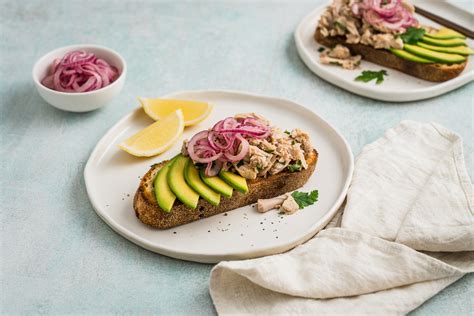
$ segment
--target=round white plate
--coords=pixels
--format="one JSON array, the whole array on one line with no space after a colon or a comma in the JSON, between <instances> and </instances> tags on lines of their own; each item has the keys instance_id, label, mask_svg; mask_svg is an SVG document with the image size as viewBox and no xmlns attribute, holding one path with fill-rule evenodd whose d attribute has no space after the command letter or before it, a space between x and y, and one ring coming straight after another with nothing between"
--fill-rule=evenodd
<instances>
[{"instance_id":1,"label":"round white plate","mask_svg":"<svg viewBox=\"0 0 474 316\"><path fill-rule=\"evenodd\" d=\"M441 83L436 83L425 81L390 68L383 67L369 62L363 61L359 69L353 70L346 70L341 67L332 65L324 65L320 63L318 49L323 46L316 42L313 36L320 16L328 5L324 5L316 9L309 14L301 21L296 30L294 35L298 52L301 58L310 70L323 79L339 87L359 95L383 101L402 102L419 100L434 97L446 93L462 86L474 80L474 62L470 60L464 71L457 77L451 80ZM357 82L353 79L360 74L362 70L373 70L377 71L382 69L387 70L388 74L382 84L376 85L374 81L367 83ZM423 25L440 26L435 23L420 16L416 16ZM471 38L466 41L470 47L474 47L474 42ZM457 10L451 6L447 6L446 10Z\"/></svg>"},{"instance_id":2,"label":"round white plate","mask_svg":"<svg viewBox=\"0 0 474 316\"><path fill-rule=\"evenodd\" d=\"M172 257L192 261L212 263L224 260L244 259L284 252L309 239L328 223L342 203L347 191L352 176L353 166L353 156L345 139L330 125L313 112L303 106L287 100L229 91L190 91L170 94L163 97L206 101L214 105L214 109L208 118L196 126L185 129L183 135L173 147L162 155L150 158L136 158L118 149L117 144L134 133L152 123L140 108L125 116L106 133L93 150L84 171L85 182L89 198L98 215L113 229L127 239L149 250ZM319 151L319 160L314 174L300 191L319 190L319 202L292 215L279 215L277 210L263 214L259 213L251 205L195 222L166 230L159 230L148 227L136 218L133 208L133 197L138 186L141 176L145 174L152 164L170 158L180 151L182 140L190 137L197 132L210 127L218 120L242 112L255 112L264 116L283 129L301 128L310 134L314 147Z\"/></svg>"}]
</instances>

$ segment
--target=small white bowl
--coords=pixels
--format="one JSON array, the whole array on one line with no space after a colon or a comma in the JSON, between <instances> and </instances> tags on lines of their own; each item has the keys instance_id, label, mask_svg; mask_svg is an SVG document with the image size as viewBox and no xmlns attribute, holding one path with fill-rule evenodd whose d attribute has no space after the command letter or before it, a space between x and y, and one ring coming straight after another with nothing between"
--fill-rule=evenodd
<instances>
[{"instance_id":1,"label":"small white bowl","mask_svg":"<svg viewBox=\"0 0 474 316\"><path fill-rule=\"evenodd\" d=\"M74 45L62 47L54 50L41 57L34 65L32 73L33 79L37 89L42 98L48 103L57 108L68 111L77 112L85 112L97 109L105 105L122 90L125 81L127 68L126 63L122 56L115 51L102 46L94 45L84 44L82 45ZM93 53L99 58L103 59L118 69L119 73L119 77L109 85L100 89L88 92L72 93L56 91L48 88L41 83L42 79L46 77L54 59L61 58L67 53L75 50L82 50Z\"/></svg>"}]
</instances>

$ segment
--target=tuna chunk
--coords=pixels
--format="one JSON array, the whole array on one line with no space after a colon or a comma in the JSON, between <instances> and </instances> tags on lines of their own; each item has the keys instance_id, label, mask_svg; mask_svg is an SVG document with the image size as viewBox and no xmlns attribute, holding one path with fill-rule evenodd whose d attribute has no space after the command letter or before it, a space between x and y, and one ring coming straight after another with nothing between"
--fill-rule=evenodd
<instances>
[{"instance_id":1,"label":"tuna chunk","mask_svg":"<svg viewBox=\"0 0 474 316\"><path fill-rule=\"evenodd\" d=\"M292 214L299 210L299 206L291 194L290 193L281 206L280 210L286 213L287 214Z\"/></svg>"},{"instance_id":2,"label":"tuna chunk","mask_svg":"<svg viewBox=\"0 0 474 316\"><path fill-rule=\"evenodd\" d=\"M273 209L279 209L283 212L287 214L292 214L299 210L299 206L290 193L286 193L284 194L273 198L267 199L259 199L257 202L257 208L258 212L263 213Z\"/></svg>"}]
</instances>

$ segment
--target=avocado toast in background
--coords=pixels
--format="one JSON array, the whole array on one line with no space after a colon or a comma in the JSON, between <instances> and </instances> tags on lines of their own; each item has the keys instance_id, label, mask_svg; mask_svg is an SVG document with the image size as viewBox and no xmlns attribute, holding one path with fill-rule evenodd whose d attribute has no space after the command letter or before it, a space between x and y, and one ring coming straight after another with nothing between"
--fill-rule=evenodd
<instances>
[{"instance_id":1,"label":"avocado toast in background","mask_svg":"<svg viewBox=\"0 0 474 316\"><path fill-rule=\"evenodd\" d=\"M442 28L438 30L431 27L421 26L414 16L414 7L406 1L396 0L335 0L321 16L314 35L315 40L321 44L332 48L341 45L347 47L351 54L357 55L368 61L397 70L428 81L441 82L457 77L466 67L468 60L468 55L474 54L474 50L467 47L465 36L450 29ZM323 63L343 63L338 60L338 56L331 51L329 54L325 53L321 54Z\"/></svg>"},{"instance_id":2,"label":"avocado toast in background","mask_svg":"<svg viewBox=\"0 0 474 316\"><path fill-rule=\"evenodd\" d=\"M315 170L319 154L312 147L308 134L298 129L283 131L270 125L269 121L258 115L252 113L238 115L221 120L211 129L197 133L189 142L184 141L182 153L169 160L154 165L142 178L134 199L134 208L136 215L142 222L155 228L164 229L184 224L254 203L259 199L271 198L294 190L304 185Z\"/></svg>"}]
</instances>

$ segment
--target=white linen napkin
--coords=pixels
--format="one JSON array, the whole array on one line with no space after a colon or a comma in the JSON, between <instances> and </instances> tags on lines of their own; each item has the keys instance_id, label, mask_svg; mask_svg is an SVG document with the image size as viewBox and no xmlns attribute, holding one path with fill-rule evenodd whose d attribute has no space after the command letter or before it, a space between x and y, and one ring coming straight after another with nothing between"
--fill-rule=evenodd
<instances>
[{"instance_id":1,"label":"white linen napkin","mask_svg":"<svg viewBox=\"0 0 474 316\"><path fill-rule=\"evenodd\" d=\"M460 136L439 125L405 121L394 128L388 130L382 138L364 148L356 162L352 183L348 193L346 206L341 218L335 218L330 225L305 244L283 254L242 261L221 262L212 269L210 281L210 293L218 314L335 314L340 313L363 314L404 314L414 309L435 294L467 273L474 271L474 252L473 187L465 168Z\"/></svg>"}]
</instances>

